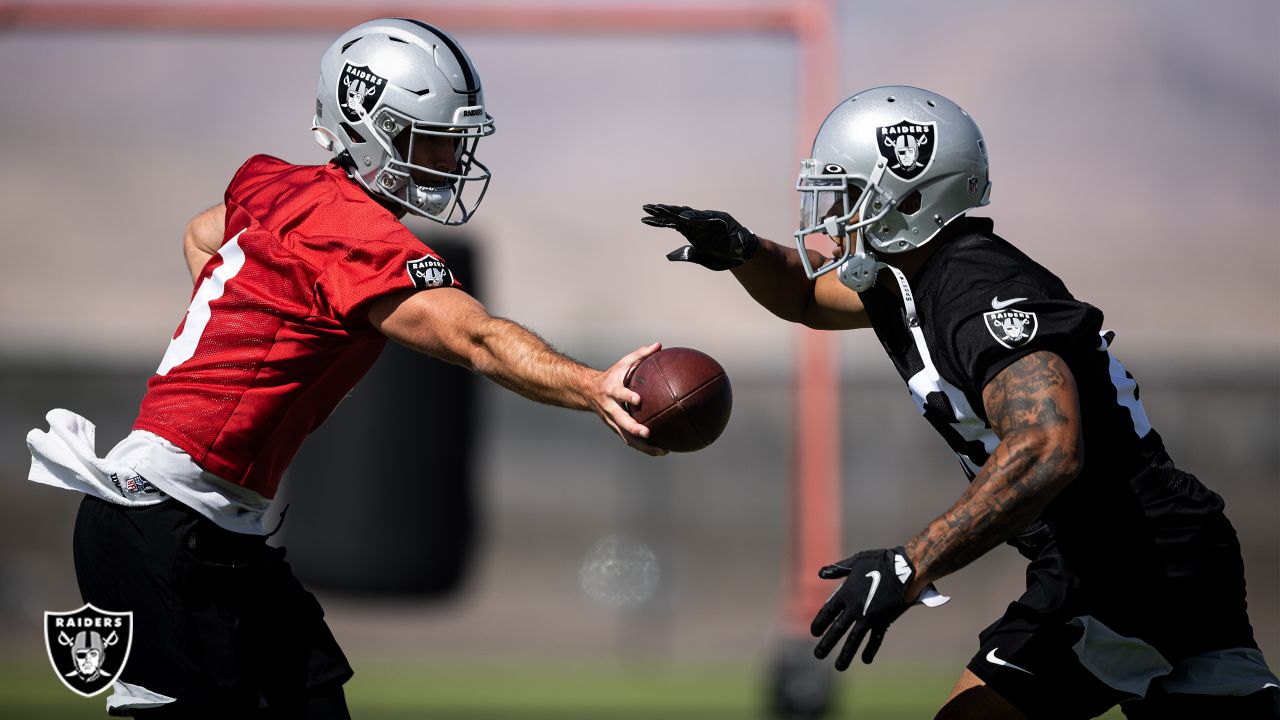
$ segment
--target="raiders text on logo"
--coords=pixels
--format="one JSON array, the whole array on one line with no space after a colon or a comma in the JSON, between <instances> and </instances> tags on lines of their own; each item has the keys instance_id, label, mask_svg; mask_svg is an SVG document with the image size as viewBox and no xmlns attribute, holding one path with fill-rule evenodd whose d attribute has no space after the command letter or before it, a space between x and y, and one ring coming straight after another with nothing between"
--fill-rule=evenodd
<instances>
[{"instance_id":1,"label":"raiders text on logo","mask_svg":"<svg viewBox=\"0 0 1280 720\"><path fill-rule=\"evenodd\" d=\"M134 613L102 611L89 603L77 610L69 612L45 612L44 630L46 649L51 663L60 680L72 691L86 698L102 692L117 678L127 662L131 646Z\"/></svg>"},{"instance_id":2,"label":"raiders text on logo","mask_svg":"<svg viewBox=\"0 0 1280 720\"><path fill-rule=\"evenodd\" d=\"M877 147L881 155L890 163L888 169L894 175L904 180L911 180L922 174L929 166L933 158L936 144L936 122L914 123L904 120L894 125L879 127Z\"/></svg>"},{"instance_id":3,"label":"raiders text on logo","mask_svg":"<svg viewBox=\"0 0 1280 720\"><path fill-rule=\"evenodd\" d=\"M992 336L1004 347L1012 349L1025 345L1033 339L1038 328L1037 316L1033 313L1012 309L1001 309L984 313L985 324Z\"/></svg>"},{"instance_id":4,"label":"raiders text on logo","mask_svg":"<svg viewBox=\"0 0 1280 720\"><path fill-rule=\"evenodd\" d=\"M363 114L370 114L386 87L386 79L371 72L363 66L358 66L348 62L344 67L338 79L337 95L343 116L351 123L361 122Z\"/></svg>"},{"instance_id":5,"label":"raiders text on logo","mask_svg":"<svg viewBox=\"0 0 1280 720\"><path fill-rule=\"evenodd\" d=\"M431 255L427 255L421 258L406 262L406 269L415 287L419 289L427 289L452 286L453 278L451 272L442 260Z\"/></svg>"}]
</instances>

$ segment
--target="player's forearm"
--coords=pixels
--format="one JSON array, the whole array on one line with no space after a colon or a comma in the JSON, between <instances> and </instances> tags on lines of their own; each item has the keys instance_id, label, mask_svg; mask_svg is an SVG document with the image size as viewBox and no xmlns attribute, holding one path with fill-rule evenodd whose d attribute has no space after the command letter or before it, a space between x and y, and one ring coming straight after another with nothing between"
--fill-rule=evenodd
<instances>
[{"instance_id":1,"label":"player's forearm","mask_svg":"<svg viewBox=\"0 0 1280 720\"><path fill-rule=\"evenodd\" d=\"M918 573L913 590L923 589L927 584L964 567L993 548L1009 539L1039 518L1048 503L1077 476L1080 465L1079 455L1075 450L1036 430L1007 435L958 501L904 546Z\"/></svg>"},{"instance_id":2,"label":"player's forearm","mask_svg":"<svg viewBox=\"0 0 1280 720\"><path fill-rule=\"evenodd\" d=\"M533 332L509 320L490 316L477 323L471 334L471 347L466 357L472 369L506 388L534 401L572 409L590 410L590 388L599 372L558 352Z\"/></svg>"},{"instance_id":3,"label":"player's forearm","mask_svg":"<svg viewBox=\"0 0 1280 720\"><path fill-rule=\"evenodd\" d=\"M904 547L918 571L914 589L922 589L927 584L963 567L1038 519L1046 506L1080 473L1083 449L1078 396L1072 372L1064 360L1053 352L1037 351L1016 360L990 380L983 390L983 404L989 423L1002 440L958 502Z\"/></svg>"},{"instance_id":4,"label":"player's forearm","mask_svg":"<svg viewBox=\"0 0 1280 720\"><path fill-rule=\"evenodd\" d=\"M761 238L759 248L749 261L730 270L734 276L757 303L784 320L799 323L804 321L814 300L813 282L807 278L796 249ZM820 264L819 253L811 252L814 264Z\"/></svg>"}]
</instances>

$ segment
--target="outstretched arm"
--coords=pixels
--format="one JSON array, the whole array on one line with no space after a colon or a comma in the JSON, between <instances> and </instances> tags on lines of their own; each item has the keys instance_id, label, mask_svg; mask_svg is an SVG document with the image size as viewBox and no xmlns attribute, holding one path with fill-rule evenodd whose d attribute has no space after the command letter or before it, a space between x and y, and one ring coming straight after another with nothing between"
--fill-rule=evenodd
<instances>
[{"instance_id":1,"label":"outstretched arm","mask_svg":"<svg viewBox=\"0 0 1280 720\"><path fill-rule=\"evenodd\" d=\"M813 280L808 279L796 248L789 247L755 236L727 213L651 203L642 207L649 216L641 219L648 226L676 229L690 244L667 254L669 260L696 263L713 270L729 269L755 301L780 318L817 329L849 329L870 327L869 319L858 295L840 283L832 272ZM815 268L823 263L820 253L809 250L809 258Z\"/></svg>"},{"instance_id":2,"label":"outstretched arm","mask_svg":"<svg viewBox=\"0 0 1280 720\"><path fill-rule=\"evenodd\" d=\"M193 282L197 280L201 271L210 258L218 251L224 238L226 209L224 204L220 204L201 213L189 221L184 235L183 244L184 254Z\"/></svg>"},{"instance_id":3,"label":"outstretched arm","mask_svg":"<svg viewBox=\"0 0 1280 720\"><path fill-rule=\"evenodd\" d=\"M827 273L814 280L808 279L801 263L798 250L759 237L759 248L753 258L730 271L755 301L782 319L802 324L815 329L834 330L870 327L870 321L857 293L840 283L835 273ZM825 260L818 251L809 250L812 267L820 266Z\"/></svg>"},{"instance_id":4,"label":"outstretched arm","mask_svg":"<svg viewBox=\"0 0 1280 720\"><path fill-rule=\"evenodd\" d=\"M1077 477L1084 459L1078 395L1073 375L1062 357L1044 350L1023 357L1000 372L983 389L983 402L990 424L1002 441L955 505L904 546L918 573L906 597L913 597L928 584L963 567L1022 530L1037 519L1051 500Z\"/></svg>"},{"instance_id":5,"label":"outstretched arm","mask_svg":"<svg viewBox=\"0 0 1280 720\"><path fill-rule=\"evenodd\" d=\"M624 386L628 372L644 358L661 348L658 343L637 349L604 371L597 371L556 351L537 335L515 322L490 315L478 301L457 288L439 288L425 291L410 290L380 298L371 305L368 318L381 333L413 349L472 370L529 399L566 408L593 411L630 446L652 455L666 453L643 442L649 430L635 421L620 403L640 404L640 396Z\"/></svg>"}]
</instances>

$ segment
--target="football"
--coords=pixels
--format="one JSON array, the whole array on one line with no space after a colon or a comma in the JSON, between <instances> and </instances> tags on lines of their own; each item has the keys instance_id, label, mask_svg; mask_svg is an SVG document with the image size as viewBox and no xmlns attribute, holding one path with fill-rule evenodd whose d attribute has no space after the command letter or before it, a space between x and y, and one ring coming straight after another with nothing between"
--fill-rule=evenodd
<instances>
[{"instance_id":1,"label":"football","mask_svg":"<svg viewBox=\"0 0 1280 720\"><path fill-rule=\"evenodd\" d=\"M650 430L649 442L653 445L674 452L692 452L708 446L719 437L727 425L732 410L732 392L730 382L722 366L707 354L689 348L675 347L661 350L642 360L633 370L627 380L627 385L642 397L638 407L626 407L632 416Z\"/></svg>"}]
</instances>

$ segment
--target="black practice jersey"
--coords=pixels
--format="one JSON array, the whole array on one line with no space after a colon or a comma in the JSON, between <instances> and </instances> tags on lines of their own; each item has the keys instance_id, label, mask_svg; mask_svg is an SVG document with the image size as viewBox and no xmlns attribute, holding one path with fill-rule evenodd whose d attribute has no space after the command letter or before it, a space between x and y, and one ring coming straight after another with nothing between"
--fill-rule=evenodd
<instances>
[{"instance_id":1,"label":"black practice jersey","mask_svg":"<svg viewBox=\"0 0 1280 720\"><path fill-rule=\"evenodd\" d=\"M1066 496L1077 495L1116 476L1127 479L1149 464L1163 446L1159 436L1152 428L1141 403L1137 384L1109 349L1115 335L1103 329L1103 312L1074 298L1059 278L993 233L993 222L985 218L960 218L933 242L943 242L911 283L920 325L912 330L889 271L882 272L876 285L860 295L878 338L904 380L917 407L957 455L971 480L1000 442L987 421L980 393L987 382L1011 363L1032 352L1047 350L1060 355L1072 370L1079 392L1085 450L1083 471Z\"/></svg>"},{"instance_id":2,"label":"black practice jersey","mask_svg":"<svg viewBox=\"0 0 1280 720\"><path fill-rule=\"evenodd\" d=\"M1225 648L1256 648L1247 616L1242 565L1234 530L1223 513L1223 500L1193 476L1176 468L1146 416L1135 380L1110 351L1115 335L1104 329L1102 311L1074 298L1058 278L995 234L990 219L958 219L935 242L942 241L907 291L914 300L917 325L912 327L889 270L879 276L880 283L860 295L877 334L923 415L955 451L971 481L1000 442L988 424L980 393L987 382L1016 360L1038 350L1061 355L1074 375L1080 403L1084 458L1081 474L1047 506L1040 519L1011 541L1031 562L1028 594L1012 605L1001 627L1060 627L1063 620L1088 615L1126 638L1142 638L1169 659Z\"/></svg>"}]
</instances>

